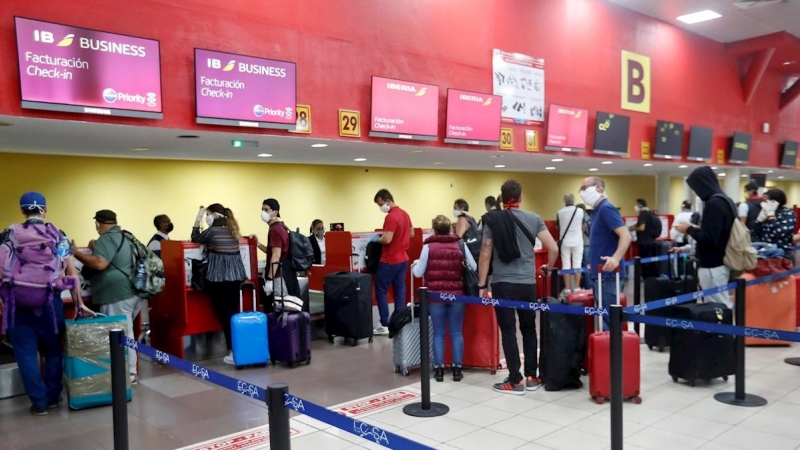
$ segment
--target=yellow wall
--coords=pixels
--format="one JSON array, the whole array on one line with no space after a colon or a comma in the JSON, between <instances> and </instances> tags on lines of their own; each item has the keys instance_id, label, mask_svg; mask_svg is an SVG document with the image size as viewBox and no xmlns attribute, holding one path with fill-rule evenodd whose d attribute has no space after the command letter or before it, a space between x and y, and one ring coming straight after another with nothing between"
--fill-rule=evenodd
<instances>
[{"instance_id":1,"label":"yellow wall","mask_svg":"<svg viewBox=\"0 0 800 450\"><path fill-rule=\"evenodd\" d=\"M282 215L289 226L307 233L311 220L318 218L328 222L344 222L350 231L367 231L382 226L383 216L373 202L375 191L385 187L392 192L398 204L409 212L416 227L429 228L431 219L438 214L451 215L454 200L462 196L469 202L474 212L483 212L483 199L488 195L498 195L501 183L512 176L523 184L523 208L534 210L550 220L561 206L563 193L576 193L583 176L547 174L371 168L257 163L234 163L50 156L0 153L0 165L3 169L3 194L0 198L0 225L21 221L17 200L24 191L35 190L43 193L48 201L48 218L83 246L95 236L93 217L96 210L109 209L117 212L120 224L144 241L153 234L152 218L159 213L169 214L175 224L174 239L188 239L198 206L218 202L233 209L244 234L256 233L265 239L266 226L259 218L263 198L274 197L281 201ZM636 197L655 199L655 178L647 176L610 177L605 177L612 202L621 207L623 214L631 214Z\"/></svg>"}]
</instances>

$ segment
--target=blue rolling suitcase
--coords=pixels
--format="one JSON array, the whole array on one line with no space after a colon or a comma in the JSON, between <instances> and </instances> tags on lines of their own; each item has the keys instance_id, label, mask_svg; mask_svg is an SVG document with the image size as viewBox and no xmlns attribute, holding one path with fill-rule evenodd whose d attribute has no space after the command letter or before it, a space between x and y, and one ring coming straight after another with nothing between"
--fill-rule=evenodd
<instances>
[{"instance_id":1,"label":"blue rolling suitcase","mask_svg":"<svg viewBox=\"0 0 800 450\"><path fill-rule=\"evenodd\" d=\"M243 282L240 287L240 312L231 318L231 332L233 357L237 370L247 366L259 366L264 367L270 358L267 317L264 313L256 311L256 284L249 282ZM253 311L243 312L243 292L247 287L253 290Z\"/></svg>"},{"instance_id":2,"label":"blue rolling suitcase","mask_svg":"<svg viewBox=\"0 0 800 450\"><path fill-rule=\"evenodd\" d=\"M305 312L275 313L269 315L270 349L273 365L280 361L287 362L292 369L302 362L310 365L311 359L311 323L309 313Z\"/></svg>"},{"instance_id":3,"label":"blue rolling suitcase","mask_svg":"<svg viewBox=\"0 0 800 450\"><path fill-rule=\"evenodd\" d=\"M118 328L125 330L127 326L126 316L119 316L99 316L95 318L85 318L73 320L66 320L66 338L67 342L64 360L64 370L69 409L77 410L101 406L112 405L111 386L109 330ZM127 384L126 397L129 402L132 397L132 392L129 377L126 376ZM128 349L126 348L125 353L127 358Z\"/></svg>"}]
</instances>

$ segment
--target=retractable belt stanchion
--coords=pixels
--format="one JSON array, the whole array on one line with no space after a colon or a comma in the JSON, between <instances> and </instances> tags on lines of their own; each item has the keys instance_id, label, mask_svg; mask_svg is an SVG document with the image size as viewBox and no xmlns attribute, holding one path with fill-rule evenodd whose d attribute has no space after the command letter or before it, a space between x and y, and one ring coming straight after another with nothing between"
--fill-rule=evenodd
<instances>
[{"instance_id":1,"label":"retractable belt stanchion","mask_svg":"<svg viewBox=\"0 0 800 450\"><path fill-rule=\"evenodd\" d=\"M610 307L610 358L611 404L610 408L611 416L611 450L623 450L623 370L622 319L623 309L621 305L617 304Z\"/></svg>"},{"instance_id":2,"label":"retractable belt stanchion","mask_svg":"<svg viewBox=\"0 0 800 450\"><path fill-rule=\"evenodd\" d=\"M290 435L290 413L289 409L285 407L285 397L289 392L287 383L275 383L267 387L267 403L269 418L270 449L275 450L290 450L291 446Z\"/></svg>"},{"instance_id":3,"label":"retractable belt stanchion","mask_svg":"<svg viewBox=\"0 0 800 450\"><path fill-rule=\"evenodd\" d=\"M129 373L127 366L125 355L125 348L122 343L124 336L123 330L119 329L113 329L109 331L112 407L113 432L114 450L128 450L129 446L128 437L127 404L126 392Z\"/></svg>"},{"instance_id":4,"label":"retractable belt stanchion","mask_svg":"<svg viewBox=\"0 0 800 450\"><path fill-rule=\"evenodd\" d=\"M745 338L742 336L735 336L735 392L730 392L718 393L713 397L718 401L731 405L753 407L763 406L767 404L767 400L759 396L745 393ZM736 279L735 304L735 322L736 326L745 327L745 313L746 281L741 278Z\"/></svg>"},{"instance_id":5,"label":"retractable belt stanchion","mask_svg":"<svg viewBox=\"0 0 800 450\"><path fill-rule=\"evenodd\" d=\"M633 301L634 305L638 305L642 304L641 291L642 269L641 257L637 256L634 260L634 279L633 294L634 298ZM637 334L641 336L640 329L640 325L638 322L634 322L634 329Z\"/></svg>"},{"instance_id":6,"label":"retractable belt stanchion","mask_svg":"<svg viewBox=\"0 0 800 450\"><path fill-rule=\"evenodd\" d=\"M420 301L420 312L419 316L420 326L421 371L421 402L409 404L403 408L403 412L408 415L416 417L435 417L444 415L449 412L449 406L439 403L430 402L430 369L431 365L430 356L429 309L428 289L423 287L418 290L418 294ZM410 307L414 307L413 303Z\"/></svg>"}]
</instances>

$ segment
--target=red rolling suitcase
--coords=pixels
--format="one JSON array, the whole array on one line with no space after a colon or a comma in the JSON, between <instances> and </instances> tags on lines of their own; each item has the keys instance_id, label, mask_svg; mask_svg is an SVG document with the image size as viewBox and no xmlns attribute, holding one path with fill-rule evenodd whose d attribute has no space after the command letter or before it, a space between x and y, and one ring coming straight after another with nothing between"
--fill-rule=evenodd
<instances>
[{"instance_id":1,"label":"red rolling suitcase","mask_svg":"<svg viewBox=\"0 0 800 450\"><path fill-rule=\"evenodd\" d=\"M799 331L800 329L800 275L795 275L794 277L796 284L796 326Z\"/></svg>"},{"instance_id":2,"label":"red rolling suitcase","mask_svg":"<svg viewBox=\"0 0 800 450\"><path fill-rule=\"evenodd\" d=\"M596 304L595 297L593 291L588 289L586 290L580 290L568 295L567 300L569 304L576 303L582 304L585 307L594 307ZM595 318L592 316L585 316L587 337L592 335L595 331ZM585 375L590 372L588 352L587 350L583 363L583 371ZM623 307L627 307L627 296L622 292L618 297L619 302ZM623 330L627 330L627 322L623 321L622 326Z\"/></svg>"},{"instance_id":3,"label":"red rolling suitcase","mask_svg":"<svg viewBox=\"0 0 800 450\"><path fill-rule=\"evenodd\" d=\"M590 375L589 391L590 395L598 404L602 404L606 398L610 398L610 332L595 332L588 337L588 357L589 361L588 368ZM623 387L623 398L632 400L637 404L641 403L640 392L640 338L635 332L622 331ZM602 274L598 278L598 290L600 297L597 302L597 307L602 308ZM619 271L616 272L616 290L619 299L620 288ZM596 329L602 330L601 316L597 316L595 322Z\"/></svg>"}]
</instances>

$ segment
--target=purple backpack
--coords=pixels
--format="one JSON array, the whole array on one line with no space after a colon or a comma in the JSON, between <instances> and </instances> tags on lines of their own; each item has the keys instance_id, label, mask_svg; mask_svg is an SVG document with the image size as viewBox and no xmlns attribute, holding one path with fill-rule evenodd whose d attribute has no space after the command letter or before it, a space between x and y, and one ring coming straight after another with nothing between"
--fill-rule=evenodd
<instances>
[{"instance_id":1,"label":"purple backpack","mask_svg":"<svg viewBox=\"0 0 800 450\"><path fill-rule=\"evenodd\" d=\"M54 296L66 287L65 266L58 254L58 245L62 237L61 231L53 225L27 222L23 224L13 225L7 230L7 238L0 246L0 297L4 299L5 306L3 317L2 330L4 334L9 323L14 324L14 314L17 307L31 309L40 313L43 308L52 304ZM55 312L53 309L54 325L57 331Z\"/></svg>"}]
</instances>

